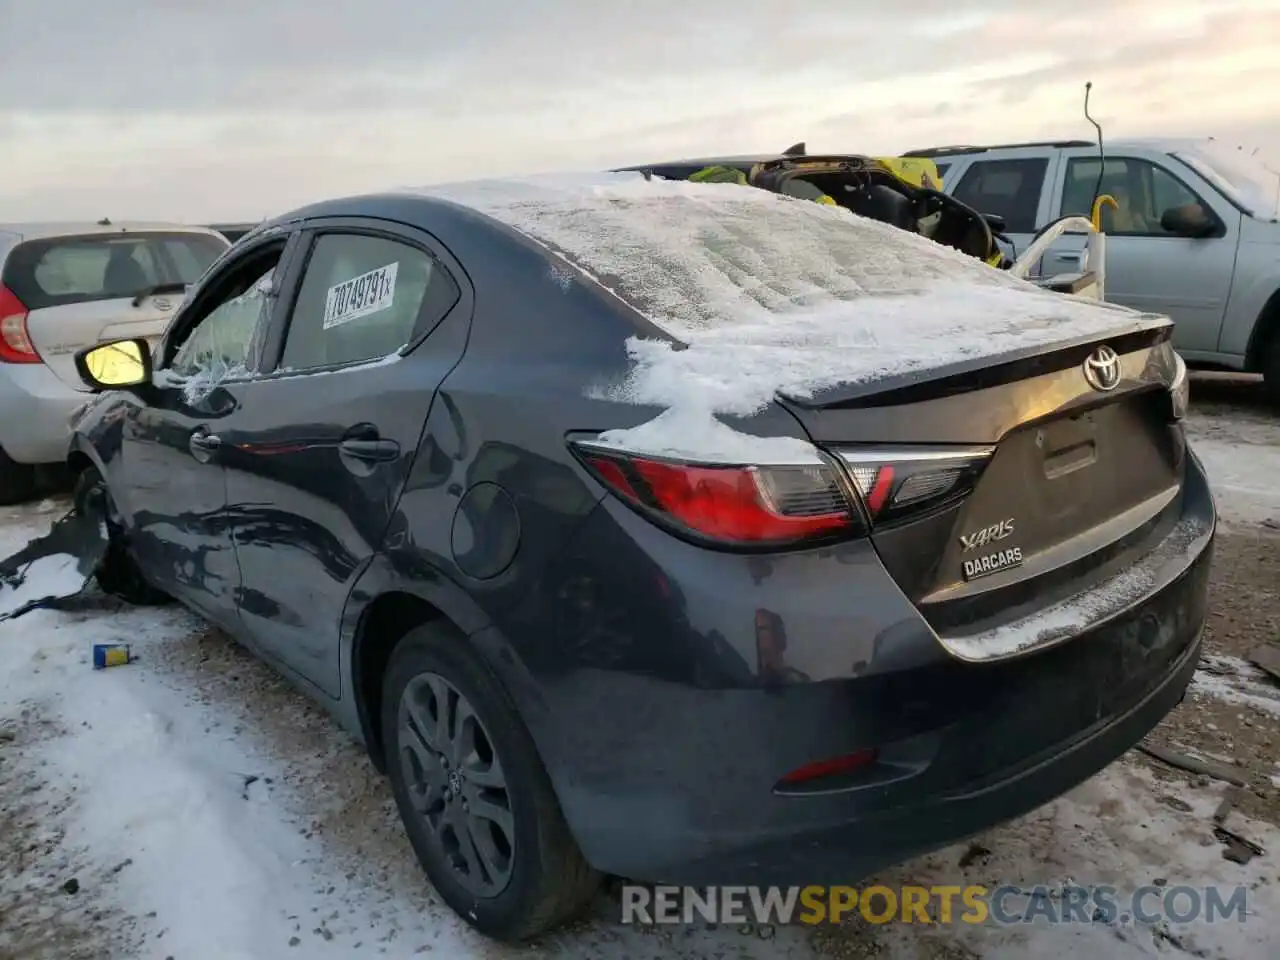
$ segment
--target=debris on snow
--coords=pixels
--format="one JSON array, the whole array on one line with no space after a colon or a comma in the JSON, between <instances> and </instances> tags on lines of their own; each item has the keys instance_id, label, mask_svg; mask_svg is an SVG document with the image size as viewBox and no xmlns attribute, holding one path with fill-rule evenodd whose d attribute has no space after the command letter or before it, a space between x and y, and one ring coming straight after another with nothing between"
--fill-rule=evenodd
<instances>
[{"instance_id":1,"label":"debris on snow","mask_svg":"<svg viewBox=\"0 0 1280 960\"><path fill-rule=\"evenodd\" d=\"M1256 648L1250 655L1249 660L1270 675L1273 680L1280 681L1280 649L1273 645L1270 644Z\"/></svg>"},{"instance_id":2,"label":"debris on snow","mask_svg":"<svg viewBox=\"0 0 1280 960\"><path fill-rule=\"evenodd\" d=\"M1172 750L1148 741L1143 741L1135 747L1140 751L1171 766L1193 773L1211 777L1228 783L1236 787L1245 787L1245 781L1224 766Z\"/></svg>"},{"instance_id":3,"label":"debris on snow","mask_svg":"<svg viewBox=\"0 0 1280 960\"><path fill-rule=\"evenodd\" d=\"M1238 804L1243 786L1236 784L1232 784L1224 791L1222 799L1212 818L1214 823L1220 826L1224 823L1231 810Z\"/></svg>"},{"instance_id":4,"label":"debris on snow","mask_svg":"<svg viewBox=\"0 0 1280 960\"><path fill-rule=\"evenodd\" d=\"M34 610L74 596L83 590L107 547L105 525L95 518L82 516L72 510L59 519L42 535L32 537L21 548L0 559L0 621L13 619Z\"/></svg>"},{"instance_id":5,"label":"debris on snow","mask_svg":"<svg viewBox=\"0 0 1280 960\"><path fill-rule=\"evenodd\" d=\"M1280 717L1280 690L1266 673L1241 659L1222 655L1205 656L1193 679L1190 691L1196 697L1211 697L1235 705L1252 707L1276 717Z\"/></svg>"},{"instance_id":6,"label":"debris on snow","mask_svg":"<svg viewBox=\"0 0 1280 960\"><path fill-rule=\"evenodd\" d=\"M1214 836L1224 844L1223 857L1236 863L1246 864L1256 856L1265 856L1265 851L1261 846L1236 832L1219 825L1214 828Z\"/></svg>"}]
</instances>

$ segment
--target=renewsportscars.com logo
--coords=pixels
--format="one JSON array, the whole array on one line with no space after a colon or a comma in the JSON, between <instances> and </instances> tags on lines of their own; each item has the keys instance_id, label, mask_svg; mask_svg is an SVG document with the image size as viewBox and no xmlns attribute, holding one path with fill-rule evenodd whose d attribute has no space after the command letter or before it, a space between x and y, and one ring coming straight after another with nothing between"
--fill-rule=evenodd
<instances>
[{"instance_id":1,"label":"renewsportscars.com logo","mask_svg":"<svg viewBox=\"0 0 1280 960\"><path fill-rule=\"evenodd\" d=\"M1247 918L1247 886L1226 887L1150 884L1125 892L1116 887L1067 885L1005 886L990 888L978 885L903 886L898 888L877 885L861 889L850 886L763 887L731 886L696 888L669 886L624 885L621 892L621 920L628 924L692 924L698 922L729 924L838 924L856 915L873 924L893 923L996 925L1051 924L1138 924L1243 921Z\"/></svg>"}]
</instances>

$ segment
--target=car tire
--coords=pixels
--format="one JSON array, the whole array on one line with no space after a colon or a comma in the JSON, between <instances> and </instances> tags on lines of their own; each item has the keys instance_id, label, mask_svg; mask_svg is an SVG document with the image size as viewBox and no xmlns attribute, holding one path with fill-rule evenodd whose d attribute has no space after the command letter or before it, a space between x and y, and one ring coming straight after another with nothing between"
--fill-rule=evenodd
<instances>
[{"instance_id":1,"label":"car tire","mask_svg":"<svg viewBox=\"0 0 1280 960\"><path fill-rule=\"evenodd\" d=\"M34 498L38 491L37 474L34 465L18 463L12 460L4 450L0 447L0 505L8 506L23 503Z\"/></svg>"},{"instance_id":2,"label":"car tire","mask_svg":"<svg viewBox=\"0 0 1280 960\"><path fill-rule=\"evenodd\" d=\"M82 515L98 514L108 526L109 542L107 550L95 573L96 582L103 592L139 606L159 606L171 602L171 597L148 583L129 550L106 483L99 470L91 466L79 473L75 480L72 496L75 510Z\"/></svg>"},{"instance_id":3,"label":"car tire","mask_svg":"<svg viewBox=\"0 0 1280 960\"><path fill-rule=\"evenodd\" d=\"M399 811L417 857L440 897L471 926L490 938L515 943L529 940L580 915L600 888L601 876L587 864L570 832L531 737L500 682L454 628L434 622L414 629L396 645L384 674L381 725L387 769ZM465 718L451 741L437 724L442 705L451 730L456 716ZM502 814L491 819L476 814L481 809ZM477 851L480 845L487 847L487 859Z\"/></svg>"}]
</instances>

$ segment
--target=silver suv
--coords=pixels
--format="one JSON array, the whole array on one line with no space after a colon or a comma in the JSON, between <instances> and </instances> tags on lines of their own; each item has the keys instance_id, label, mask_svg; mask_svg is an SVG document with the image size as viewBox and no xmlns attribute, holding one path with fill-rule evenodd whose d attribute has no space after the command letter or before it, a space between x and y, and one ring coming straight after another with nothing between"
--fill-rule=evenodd
<instances>
[{"instance_id":1,"label":"silver suv","mask_svg":"<svg viewBox=\"0 0 1280 960\"><path fill-rule=\"evenodd\" d=\"M21 502L36 493L37 465L64 463L70 435L68 417L87 397L88 389L75 370L74 352L99 341L129 337L159 339L187 284L194 282L230 245L226 238L210 229L169 224L105 223L0 224L0 412L0 504Z\"/></svg>"},{"instance_id":2,"label":"silver suv","mask_svg":"<svg viewBox=\"0 0 1280 960\"><path fill-rule=\"evenodd\" d=\"M1064 215L1089 214L1102 171L1100 192L1115 197L1119 209L1104 208L1102 225L1107 235L1106 299L1135 308L1167 314L1176 322L1174 344L1189 364L1263 373L1269 397L1280 403L1280 175L1254 156L1212 140L1150 140L1105 143L1105 171L1096 144L1083 140L984 147L972 146L931 148L906 154L934 159L944 180L944 190L983 213L998 214L1006 220L1010 240L1022 250L1040 229ZM1035 273L1060 274L1078 263L1086 236L1067 233L1050 247Z\"/></svg>"}]
</instances>

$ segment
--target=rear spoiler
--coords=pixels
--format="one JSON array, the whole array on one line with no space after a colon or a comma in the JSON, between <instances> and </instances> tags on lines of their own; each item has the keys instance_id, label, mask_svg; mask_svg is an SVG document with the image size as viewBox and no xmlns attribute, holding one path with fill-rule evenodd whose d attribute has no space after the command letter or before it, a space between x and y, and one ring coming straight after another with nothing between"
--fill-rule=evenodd
<instances>
[{"instance_id":1,"label":"rear spoiler","mask_svg":"<svg viewBox=\"0 0 1280 960\"><path fill-rule=\"evenodd\" d=\"M833 387L808 397L778 391L778 397L798 409L825 410L888 406L916 402L993 387L1069 368L1082 363L1102 339L1121 355L1155 347L1171 340L1174 326L1169 318L1153 314L1135 316L1140 328L1110 337L1094 335L1065 339L1055 343L1041 344L1009 352L998 357L984 356L924 369L918 369L876 380Z\"/></svg>"}]
</instances>

